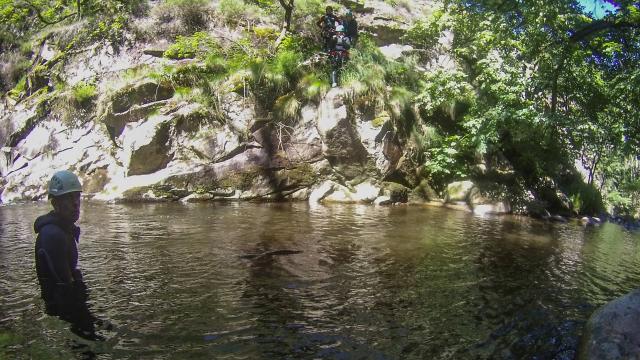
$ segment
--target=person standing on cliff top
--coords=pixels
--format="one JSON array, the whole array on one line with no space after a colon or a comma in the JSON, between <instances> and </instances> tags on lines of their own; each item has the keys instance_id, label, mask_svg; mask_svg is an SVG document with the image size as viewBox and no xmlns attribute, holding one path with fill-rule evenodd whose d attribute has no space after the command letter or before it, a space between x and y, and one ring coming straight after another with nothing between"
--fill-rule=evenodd
<instances>
[{"instance_id":1,"label":"person standing on cliff top","mask_svg":"<svg viewBox=\"0 0 640 360\"><path fill-rule=\"evenodd\" d=\"M345 29L345 34L349 39L352 46L356 45L358 38L358 24L351 10L346 10L342 23Z\"/></svg>"},{"instance_id":2,"label":"person standing on cliff top","mask_svg":"<svg viewBox=\"0 0 640 360\"><path fill-rule=\"evenodd\" d=\"M35 246L35 257L36 271L41 290L41 297L45 301L46 311L49 315L56 316L72 324L71 330L78 335L89 340L96 340L100 339L95 333L94 325L96 318L90 313L86 301L88 297L82 274L78 268L78 244L80 232L80 228L74 224L79 220L80 210L80 199L82 188L78 178L74 173L65 170L54 173L48 185L48 194L53 210L35 219L34 228L37 235Z\"/></svg>"},{"instance_id":3,"label":"person standing on cliff top","mask_svg":"<svg viewBox=\"0 0 640 360\"><path fill-rule=\"evenodd\" d=\"M332 38L335 33L336 26L340 24L340 20L334 13L332 6L327 6L324 15L315 23L321 30L321 35L323 42L324 51L327 52L331 49L330 44Z\"/></svg>"}]
</instances>

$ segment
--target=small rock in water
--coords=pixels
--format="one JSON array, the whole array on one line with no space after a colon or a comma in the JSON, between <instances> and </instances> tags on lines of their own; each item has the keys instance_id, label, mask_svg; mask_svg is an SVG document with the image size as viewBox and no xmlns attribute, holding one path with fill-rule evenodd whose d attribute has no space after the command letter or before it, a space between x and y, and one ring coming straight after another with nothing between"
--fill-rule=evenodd
<instances>
[{"instance_id":1,"label":"small rock in water","mask_svg":"<svg viewBox=\"0 0 640 360\"><path fill-rule=\"evenodd\" d=\"M219 335L211 334L205 334L203 338L204 341L212 341L216 340L220 337Z\"/></svg>"}]
</instances>

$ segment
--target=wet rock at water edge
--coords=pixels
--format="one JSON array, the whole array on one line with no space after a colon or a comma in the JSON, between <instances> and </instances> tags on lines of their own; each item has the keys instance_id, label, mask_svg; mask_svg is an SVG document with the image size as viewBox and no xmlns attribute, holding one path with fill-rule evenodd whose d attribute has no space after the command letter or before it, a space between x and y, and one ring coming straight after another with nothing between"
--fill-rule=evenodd
<instances>
[{"instance_id":1,"label":"wet rock at water edge","mask_svg":"<svg viewBox=\"0 0 640 360\"><path fill-rule=\"evenodd\" d=\"M596 311L589 320L584 331L578 359L583 360L624 359L638 359L640 355L640 288L605 305Z\"/></svg>"}]
</instances>

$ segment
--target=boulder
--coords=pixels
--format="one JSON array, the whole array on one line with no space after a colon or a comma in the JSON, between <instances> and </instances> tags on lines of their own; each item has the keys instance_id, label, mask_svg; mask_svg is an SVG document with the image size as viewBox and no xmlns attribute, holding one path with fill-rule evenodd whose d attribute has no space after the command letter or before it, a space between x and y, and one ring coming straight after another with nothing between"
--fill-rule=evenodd
<instances>
[{"instance_id":1,"label":"boulder","mask_svg":"<svg viewBox=\"0 0 640 360\"><path fill-rule=\"evenodd\" d=\"M404 56L406 52L410 52L414 48L409 45L403 45L393 43L395 44L391 44L384 46L380 47L380 50L385 57L389 60L396 60Z\"/></svg>"},{"instance_id":2,"label":"boulder","mask_svg":"<svg viewBox=\"0 0 640 360\"><path fill-rule=\"evenodd\" d=\"M341 184L333 183L330 189L321 200L325 202L344 203L372 203L378 196L380 189L369 182L365 182L355 186L351 189Z\"/></svg>"},{"instance_id":3,"label":"boulder","mask_svg":"<svg viewBox=\"0 0 640 360\"><path fill-rule=\"evenodd\" d=\"M289 199L297 201L308 201L312 192L312 190L308 188L303 188L294 192L289 195L288 196Z\"/></svg>"},{"instance_id":4,"label":"boulder","mask_svg":"<svg viewBox=\"0 0 640 360\"><path fill-rule=\"evenodd\" d=\"M499 215L511 213L511 207L509 203L505 201L499 201L499 202L475 205L473 208L473 213L477 215L484 215L488 214Z\"/></svg>"},{"instance_id":5,"label":"boulder","mask_svg":"<svg viewBox=\"0 0 640 360\"><path fill-rule=\"evenodd\" d=\"M111 137L114 139L120 136L126 125L126 124L139 121L145 119L152 114L156 112L168 103L167 101L160 101L141 105L135 105L123 112L119 113L115 113L109 112L105 114L103 120Z\"/></svg>"},{"instance_id":6,"label":"boulder","mask_svg":"<svg viewBox=\"0 0 640 360\"><path fill-rule=\"evenodd\" d=\"M162 58L166 49L154 48L143 49L143 54L148 55L153 57Z\"/></svg>"},{"instance_id":7,"label":"boulder","mask_svg":"<svg viewBox=\"0 0 640 360\"><path fill-rule=\"evenodd\" d=\"M103 191L107 183L109 183L110 179L108 172L106 168L99 168L89 173L85 174L82 179L83 189L83 194L93 194Z\"/></svg>"},{"instance_id":8,"label":"boulder","mask_svg":"<svg viewBox=\"0 0 640 360\"><path fill-rule=\"evenodd\" d=\"M381 206L392 205L393 203L393 202L389 196L378 196L374 201L374 205Z\"/></svg>"},{"instance_id":9,"label":"boulder","mask_svg":"<svg viewBox=\"0 0 640 360\"><path fill-rule=\"evenodd\" d=\"M357 195L355 193L345 186L340 184L335 184L332 191L324 197L323 202L340 203L354 203L358 202Z\"/></svg>"},{"instance_id":10,"label":"boulder","mask_svg":"<svg viewBox=\"0 0 640 360\"><path fill-rule=\"evenodd\" d=\"M391 182L383 182L383 188L382 195L389 197L389 201L392 203L407 203L410 190L406 187L400 184Z\"/></svg>"},{"instance_id":11,"label":"boulder","mask_svg":"<svg viewBox=\"0 0 640 360\"><path fill-rule=\"evenodd\" d=\"M146 79L139 82L125 86L114 93L111 98L111 108L113 113L121 113L127 111L134 105L142 105L171 98L174 94L175 90L170 86L148 79Z\"/></svg>"},{"instance_id":12,"label":"boulder","mask_svg":"<svg viewBox=\"0 0 640 360\"><path fill-rule=\"evenodd\" d=\"M367 159L367 152L361 141L356 128L347 115L347 107L344 103L342 90L338 88L334 88L327 93L325 97L321 102L319 109L317 123L317 128L324 145L323 152L325 156L333 165L355 163L363 164Z\"/></svg>"},{"instance_id":13,"label":"boulder","mask_svg":"<svg viewBox=\"0 0 640 360\"><path fill-rule=\"evenodd\" d=\"M436 192L429 184L427 180L424 179L420 181L420 183L414 189L412 194L413 194L422 199L425 200L429 201L434 200L438 198L438 194Z\"/></svg>"},{"instance_id":14,"label":"boulder","mask_svg":"<svg viewBox=\"0 0 640 360\"><path fill-rule=\"evenodd\" d=\"M312 188L311 193L309 196L309 204L315 204L321 202L325 197L333 191L335 185L337 185L332 181L328 180Z\"/></svg>"},{"instance_id":15,"label":"boulder","mask_svg":"<svg viewBox=\"0 0 640 360\"><path fill-rule=\"evenodd\" d=\"M584 226L594 226L601 225L602 222L600 218L596 217L592 217L586 216L580 219L580 223Z\"/></svg>"},{"instance_id":16,"label":"boulder","mask_svg":"<svg viewBox=\"0 0 640 360\"><path fill-rule=\"evenodd\" d=\"M97 130L95 124L88 123L79 128L66 128L62 122L53 120L54 121L42 121L21 141L10 151L13 161L9 166L4 177L6 184L1 195L3 202L8 202L20 200L35 200L44 198L46 194L46 185L53 171L60 169L72 169L86 181L85 174L93 172L97 168L105 164L98 164L103 155L98 156L97 154L104 154L109 142L102 132Z\"/></svg>"},{"instance_id":17,"label":"boulder","mask_svg":"<svg viewBox=\"0 0 640 360\"><path fill-rule=\"evenodd\" d=\"M370 120L365 118L362 113L357 116L357 129L359 137L370 158L374 160L376 168L381 174L387 174L395 170L402 155L402 149L396 138L395 133L384 124L386 118L380 117Z\"/></svg>"},{"instance_id":18,"label":"boulder","mask_svg":"<svg viewBox=\"0 0 640 360\"><path fill-rule=\"evenodd\" d=\"M47 113L48 102L43 100L31 101L19 104L11 113L1 119L0 124L0 145L11 147L15 147L21 141L46 117Z\"/></svg>"},{"instance_id":19,"label":"boulder","mask_svg":"<svg viewBox=\"0 0 640 360\"><path fill-rule=\"evenodd\" d=\"M640 353L640 288L603 306L594 312L588 321L583 334L581 346L579 351L578 360L637 359Z\"/></svg>"},{"instance_id":20,"label":"boulder","mask_svg":"<svg viewBox=\"0 0 640 360\"><path fill-rule=\"evenodd\" d=\"M146 118L167 104L166 100L170 99L174 94L174 88L149 79L145 79L136 83L130 84L117 90L111 95L110 100L107 104L102 113L102 122L104 122L112 139L119 137L127 123L136 122Z\"/></svg>"},{"instance_id":21,"label":"boulder","mask_svg":"<svg viewBox=\"0 0 640 360\"><path fill-rule=\"evenodd\" d=\"M447 187L445 193L445 202L467 202L471 193L472 189L476 189L476 185L471 181L461 181L450 183Z\"/></svg>"},{"instance_id":22,"label":"boulder","mask_svg":"<svg viewBox=\"0 0 640 360\"><path fill-rule=\"evenodd\" d=\"M157 171L165 167L170 162L174 154L170 152L171 146L171 119L165 116L156 116L144 121L127 125L122 133L123 155L123 162L127 170L127 176L149 174Z\"/></svg>"},{"instance_id":23,"label":"boulder","mask_svg":"<svg viewBox=\"0 0 640 360\"><path fill-rule=\"evenodd\" d=\"M228 124L221 124L216 121L211 121L211 114L209 114L205 107L197 103L184 104L166 115L171 117L176 129L175 146L176 154L175 158L188 162L204 163L219 162L232 157L242 152L246 149L246 144L241 140L242 135L233 130Z\"/></svg>"},{"instance_id":24,"label":"boulder","mask_svg":"<svg viewBox=\"0 0 640 360\"><path fill-rule=\"evenodd\" d=\"M370 203L374 201L378 196L380 192L380 188L374 185L370 182L364 182L359 184L354 187L356 201L361 202Z\"/></svg>"},{"instance_id":25,"label":"boulder","mask_svg":"<svg viewBox=\"0 0 640 360\"><path fill-rule=\"evenodd\" d=\"M226 93L222 98L222 111L229 125L233 129L238 132L245 133L251 129L254 126L256 118L256 113L254 109L254 103L248 99L234 92Z\"/></svg>"}]
</instances>

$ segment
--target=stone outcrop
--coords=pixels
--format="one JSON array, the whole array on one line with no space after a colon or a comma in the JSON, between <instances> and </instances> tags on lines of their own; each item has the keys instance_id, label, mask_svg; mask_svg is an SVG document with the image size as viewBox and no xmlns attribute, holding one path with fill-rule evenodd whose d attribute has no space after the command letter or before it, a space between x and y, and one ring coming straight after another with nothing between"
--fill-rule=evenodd
<instances>
[{"instance_id":1,"label":"stone outcrop","mask_svg":"<svg viewBox=\"0 0 640 360\"><path fill-rule=\"evenodd\" d=\"M447 205L453 208L467 210L479 215L492 214L506 214L511 212L511 206L507 201L488 198L482 194L479 186L471 181L467 180L465 181L453 182L448 185L446 190L444 200Z\"/></svg>"},{"instance_id":2,"label":"stone outcrop","mask_svg":"<svg viewBox=\"0 0 640 360\"><path fill-rule=\"evenodd\" d=\"M585 360L637 359L640 353L640 290L636 290L599 308L589 319L584 331L578 359Z\"/></svg>"},{"instance_id":3,"label":"stone outcrop","mask_svg":"<svg viewBox=\"0 0 640 360\"><path fill-rule=\"evenodd\" d=\"M128 170L127 176L149 174L155 172L165 167L171 160L174 154L170 153L172 137L170 136L171 126L170 119L158 116L132 124L126 126L121 136L123 148L124 163Z\"/></svg>"},{"instance_id":4,"label":"stone outcrop","mask_svg":"<svg viewBox=\"0 0 640 360\"><path fill-rule=\"evenodd\" d=\"M196 73L208 66L201 59L175 60L162 58L161 54L170 44L157 38L146 44L127 44L117 51L107 46L93 45L59 63L56 75L67 85L83 84L93 86L96 93L80 108L73 101L70 89L46 88L19 99L0 103L0 192L0 202L45 198L46 181L54 169L70 169L82 176L86 196L105 201L133 200L140 201L176 200L205 201L221 199L308 200L312 202L345 202L387 204L420 203L426 200L438 200L439 196L429 185L416 161L410 141L398 126L399 110L392 106L355 101L353 89L325 88L314 99L300 100L300 108L293 114L276 116L245 84L250 71L239 71L215 89L177 92L180 75L159 72L168 64ZM429 0L402 2L394 6L384 1L348 2L363 30L373 36L383 54L391 60L423 50L405 44L403 36L414 21L424 18L434 8ZM447 194L447 204L478 213L504 213L510 211L508 204L486 198L477 185L472 184L455 194L451 186ZM440 60L453 40L451 34L444 32L432 53L417 56L419 70L448 68ZM239 31L216 29L215 39L233 42L240 39ZM45 61L54 61L62 53L46 43L41 52ZM65 114L53 104L76 108ZM317 56L302 66L320 60Z\"/></svg>"},{"instance_id":5,"label":"stone outcrop","mask_svg":"<svg viewBox=\"0 0 640 360\"><path fill-rule=\"evenodd\" d=\"M313 189L309 197L309 202L312 203L373 203L378 197L381 189L370 182L363 182L352 187L348 187L330 180L328 180Z\"/></svg>"},{"instance_id":6,"label":"stone outcrop","mask_svg":"<svg viewBox=\"0 0 640 360\"><path fill-rule=\"evenodd\" d=\"M356 128L352 121L347 114L347 107L344 101L342 90L338 88L334 88L328 92L319 106L317 124L317 128L324 144L323 151L324 155L333 165L354 163L361 164L367 161L367 152L361 141Z\"/></svg>"},{"instance_id":7,"label":"stone outcrop","mask_svg":"<svg viewBox=\"0 0 640 360\"><path fill-rule=\"evenodd\" d=\"M170 87L149 79L146 79L136 83L128 85L118 90L112 94L109 101L102 120L105 123L110 134L114 138L119 137L122 133L127 123L140 121L158 110L162 107L167 104L164 100L170 99L174 93L174 89Z\"/></svg>"}]
</instances>

